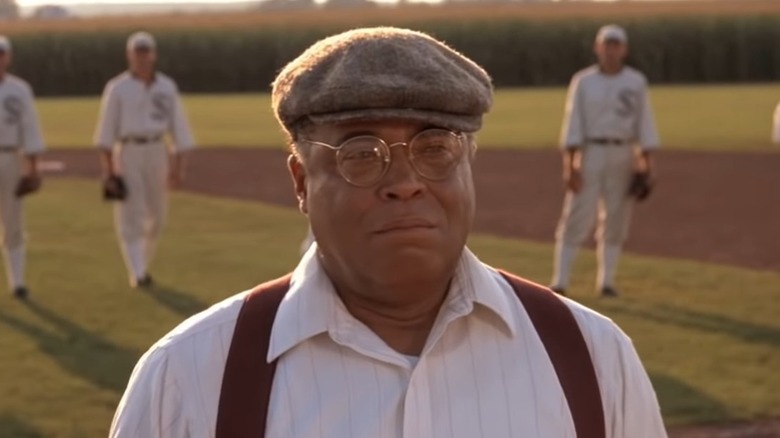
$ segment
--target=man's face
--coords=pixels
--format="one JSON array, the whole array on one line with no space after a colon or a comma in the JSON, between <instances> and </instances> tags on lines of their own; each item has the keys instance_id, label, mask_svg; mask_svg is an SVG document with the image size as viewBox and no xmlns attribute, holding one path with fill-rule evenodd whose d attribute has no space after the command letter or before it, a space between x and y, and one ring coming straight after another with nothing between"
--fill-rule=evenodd
<instances>
[{"instance_id":1,"label":"man's face","mask_svg":"<svg viewBox=\"0 0 780 438\"><path fill-rule=\"evenodd\" d=\"M347 182L339 173L335 151L322 146L299 141L303 157L303 164L291 157L290 168L303 211L308 217L326 266L347 272L373 283L389 285L417 280L422 281L442 275L451 274L462 252L473 221L475 200L471 168L471 146L466 137L462 136L462 155L451 172L443 180L431 181L416 173L409 159L407 146L397 146L390 149L391 162L380 182L368 187L357 187ZM356 136L369 135L377 137L389 144L408 142L417 134L429 127L419 123L399 121L383 121L316 126L306 132L305 139L337 146Z\"/></svg>"},{"instance_id":2,"label":"man's face","mask_svg":"<svg viewBox=\"0 0 780 438\"><path fill-rule=\"evenodd\" d=\"M4 50L0 50L0 72L5 73L9 67L11 63L11 60L12 56L10 52L11 51Z\"/></svg>"},{"instance_id":3,"label":"man's face","mask_svg":"<svg viewBox=\"0 0 780 438\"><path fill-rule=\"evenodd\" d=\"M628 49L626 44L620 41L611 39L608 39L602 42L596 43L594 50L601 66L608 69L614 69L622 67L623 64L628 52Z\"/></svg>"},{"instance_id":4,"label":"man's face","mask_svg":"<svg viewBox=\"0 0 780 438\"><path fill-rule=\"evenodd\" d=\"M144 46L140 46L127 51L129 67L134 70L150 70L154 68L156 62L157 56L156 50L150 47Z\"/></svg>"}]
</instances>

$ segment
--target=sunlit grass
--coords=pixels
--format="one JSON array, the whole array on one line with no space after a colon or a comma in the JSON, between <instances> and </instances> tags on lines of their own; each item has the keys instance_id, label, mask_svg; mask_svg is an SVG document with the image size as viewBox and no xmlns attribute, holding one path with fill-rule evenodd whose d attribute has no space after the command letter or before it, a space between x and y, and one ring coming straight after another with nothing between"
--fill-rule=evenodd
<instances>
[{"instance_id":1,"label":"sunlit grass","mask_svg":"<svg viewBox=\"0 0 780 438\"><path fill-rule=\"evenodd\" d=\"M652 89L651 96L663 145L672 149L705 150L761 150L770 148L771 118L780 93L780 85L691 86L659 86ZM285 147L285 140L271 110L270 96L266 94L229 94L225 95L191 95L186 97L185 103L198 143L204 146ZM554 148L558 141L565 98L565 88L500 89L496 94L495 107L486 118L484 130L479 134L480 147L525 148ZM91 145L98 113L98 98L52 98L38 100L47 143L54 147L81 147Z\"/></svg>"}]
</instances>

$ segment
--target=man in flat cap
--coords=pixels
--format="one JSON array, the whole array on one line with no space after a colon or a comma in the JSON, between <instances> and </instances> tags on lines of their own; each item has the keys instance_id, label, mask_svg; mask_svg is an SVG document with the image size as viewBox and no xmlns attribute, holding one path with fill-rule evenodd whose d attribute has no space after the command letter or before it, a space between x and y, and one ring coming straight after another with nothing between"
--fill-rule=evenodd
<instances>
[{"instance_id":1,"label":"man in flat cap","mask_svg":"<svg viewBox=\"0 0 780 438\"><path fill-rule=\"evenodd\" d=\"M16 298L23 299L27 298L29 293L25 280L26 249L23 222L23 197L37 191L41 184L41 180L38 170L38 157L45 149L37 112L35 108L33 90L26 81L8 72L12 58L12 48L10 40L4 36L0 36L0 230L2 230L2 249L7 281L11 291Z\"/></svg>"},{"instance_id":2,"label":"man in flat cap","mask_svg":"<svg viewBox=\"0 0 780 438\"><path fill-rule=\"evenodd\" d=\"M130 283L133 287L149 288L154 284L148 270L154 256L167 211L167 189L178 187L184 176L184 154L195 146L177 86L173 79L156 70L157 51L154 36L145 32L136 32L128 38L126 47L129 70L108 81L103 93L100 114L94 140L99 150L104 173L104 191L106 199L116 201L115 220L120 245L127 269ZM171 142L167 145L165 135L170 135Z\"/></svg>"},{"instance_id":3,"label":"man in flat cap","mask_svg":"<svg viewBox=\"0 0 780 438\"><path fill-rule=\"evenodd\" d=\"M292 144L289 168L301 212L308 216L315 240L291 274L235 296L188 320L153 346L137 364L112 424L112 438L202 437L469 437L665 437L654 391L629 339L608 319L532 283L484 264L465 246L473 221L475 204L471 165L476 150L475 135L492 103L491 79L479 66L426 34L395 28L357 29L319 41L282 70L273 86L273 107Z\"/></svg>"},{"instance_id":4,"label":"man in flat cap","mask_svg":"<svg viewBox=\"0 0 780 438\"><path fill-rule=\"evenodd\" d=\"M593 46L598 63L575 74L569 88L561 140L563 155L563 177L567 192L557 230L553 280L550 288L563 295L569 283L570 273L579 248L596 227L598 266L596 289L603 297L619 296L615 283L615 275L623 244L628 235L632 207L635 201L644 199L650 193L651 153L660 146L647 88L647 78L640 72L624 64L628 51L628 38L624 29L616 25L605 25L598 32Z\"/></svg>"}]
</instances>

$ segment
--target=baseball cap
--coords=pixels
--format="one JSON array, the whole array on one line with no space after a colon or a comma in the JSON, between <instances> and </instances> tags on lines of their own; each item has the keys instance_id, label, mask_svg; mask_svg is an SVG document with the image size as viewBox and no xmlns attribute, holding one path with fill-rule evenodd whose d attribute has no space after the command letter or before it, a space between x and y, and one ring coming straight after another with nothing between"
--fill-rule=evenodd
<instances>
[{"instance_id":1,"label":"baseball cap","mask_svg":"<svg viewBox=\"0 0 780 438\"><path fill-rule=\"evenodd\" d=\"M154 49L156 48L156 44L155 40L153 36L147 32L136 32L129 37L127 41L127 50L133 50L141 48Z\"/></svg>"},{"instance_id":2,"label":"baseball cap","mask_svg":"<svg viewBox=\"0 0 780 438\"><path fill-rule=\"evenodd\" d=\"M611 25L606 25L600 28L597 34L596 38L596 42L600 44L609 41L614 41L625 44L628 40L627 35L624 29L620 26L613 24L609 24Z\"/></svg>"},{"instance_id":3,"label":"baseball cap","mask_svg":"<svg viewBox=\"0 0 780 438\"><path fill-rule=\"evenodd\" d=\"M0 35L0 51L6 52L10 52L11 50L11 44L9 39L5 36Z\"/></svg>"}]
</instances>

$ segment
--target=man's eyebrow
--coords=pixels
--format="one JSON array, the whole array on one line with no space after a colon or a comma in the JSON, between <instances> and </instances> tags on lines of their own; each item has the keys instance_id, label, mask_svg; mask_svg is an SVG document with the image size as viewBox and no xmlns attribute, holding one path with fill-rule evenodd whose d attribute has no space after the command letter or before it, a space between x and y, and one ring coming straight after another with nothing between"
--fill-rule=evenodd
<instances>
[{"instance_id":1,"label":"man's eyebrow","mask_svg":"<svg viewBox=\"0 0 780 438\"><path fill-rule=\"evenodd\" d=\"M350 139L355 137L364 136L369 136L376 137L382 139L378 132L369 129L363 128L356 128L353 130L349 130L345 133L337 138L336 143L332 146L338 146ZM447 129L440 126L431 124L432 125L426 125L417 131L415 135L426 130L433 129Z\"/></svg>"},{"instance_id":2,"label":"man's eyebrow","mask_svg":"<svg viewBox=\"0 0 780 438\"><path fill-rule=\"evenodd\" d=\"M380 138L376 132L364 129L359 130L348 131L344 134L338 137L337 143L333 146L338 146L350 139L355 137L364 136L371 136Z\"/></svg>"}]
</instances>

